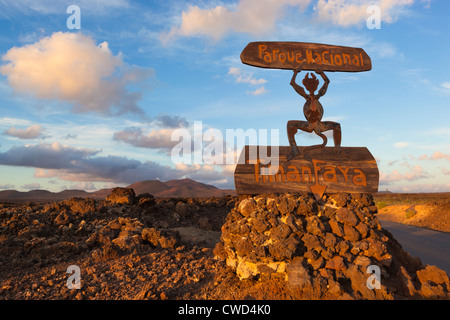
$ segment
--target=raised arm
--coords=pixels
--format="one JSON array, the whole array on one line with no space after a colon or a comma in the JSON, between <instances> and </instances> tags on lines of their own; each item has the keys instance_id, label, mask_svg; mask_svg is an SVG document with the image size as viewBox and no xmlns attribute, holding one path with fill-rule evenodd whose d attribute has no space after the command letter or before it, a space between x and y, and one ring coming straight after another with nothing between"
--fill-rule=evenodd
<instances>
[{"instance_id":1,"label":"raised arm","mask_svg":"<svg viewBox=\"0 0 450 320\"><path fill-rule=\"evenodd\" d=\"M316 73L321 75L322 79L324 80L324 84L323 85L319 91L318 93L318 97L322 97L327 91L328 86L330 82L330 81L323 71L321 70L317 70L319 71L315 71Z\"/></svg>"},{"instance_id":2,"label":"raised arm","mask_svg":"<svg viewBox=\"0 0 450 320\"><path fill-rule=\"evenodd\" d=\"M298 73L301 72L301 67L298 67L300 68L294 70L294 73L291 79L291 81L290 83L297 93L306 99L308 99L308 95L306 93L303 88L296 83L296 78Z\"/></svg>"}]
</instances>

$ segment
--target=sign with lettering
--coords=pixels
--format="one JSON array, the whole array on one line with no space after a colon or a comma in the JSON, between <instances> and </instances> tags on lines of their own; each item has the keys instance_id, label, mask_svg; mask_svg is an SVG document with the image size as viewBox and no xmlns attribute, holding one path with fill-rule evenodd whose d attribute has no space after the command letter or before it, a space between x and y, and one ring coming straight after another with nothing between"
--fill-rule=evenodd
<instances>
[{"instance_id":1,"label":"sign with lettering","mask_svg":"<svg viewBox=\"0 0 450 320\"><path fill-rule=\"evenodd\" d=\"M372 67L371 59L363 49L359 48L304 42L282 42L267 41L263 42L251 42L245 47L240 56L242 63L257 67L292 70L293 72L290 83L296 93L305 99L303 114L307 120L289 120L286 127L290 147L268 147L264 152L258 147L258 152L253 152L257 146L245 146L234 173L236 194L251 194L293 192L311 192L319 202L324 193L346 192L355 193L373 193L378 191L379 173L375 159L366 147L341 147L341 127L339 123L331 121L322 121L324 109L319 99L326 94L330 81L324 71L354 72L369 71ZM299 130L317 134L324 143L305 147L297 146L295 135ZM326 147L328 137L323 133L331 130L335 148ZM309 70L315 72L305 72L303 80L299 83L296 78L300 73ZM320 78L324 81L319 88ZM270 164L267 156L270 152Z\"/></svg>"},{"instance_id":2,"label":"sign with lettering","mask_svg":"<svg viewBox=\"0 0 450 320\"><path fill-rule=\"evenodd\" d=\"M367 193L378 192L379 174L376 161L367 148L363 147L342 147L338 154L333 146L308 151L309 158L297 157L288 161L287 157L291 151L290 147L278 146L278 167L263 163L267 157L259 156L258 151L252 154L250 146L245 146L242 152L234 173L235 186L237 194L251 194L293 192L312 192L317 200L321 199L324 193L348 192ZM270 159L275 159L276 155L272 154L271 146L267 146L266 154L270 154ZM301 155L308 147L297 147Z\"/></svg>"},{"instance_id":3,"label":"sign with lettering","mask_svg":"<svg viewBox=\"0 0 450 320\"><path fill-rule=\"evenodd\" d=\"M257 67L279 69L285 69L296 70L301 64L302 70L312 70L354 72L369 71L372 67L371 59L363 49L351 47L312 43L298 42L250 42L241 53L241 61L245 64Z\"/></svg>"}]
</instances>

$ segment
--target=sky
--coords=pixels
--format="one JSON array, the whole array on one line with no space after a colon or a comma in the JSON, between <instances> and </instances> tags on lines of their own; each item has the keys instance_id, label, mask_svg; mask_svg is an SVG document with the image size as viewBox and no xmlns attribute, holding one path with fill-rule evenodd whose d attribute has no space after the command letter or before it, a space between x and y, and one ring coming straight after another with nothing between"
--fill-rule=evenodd
<instances>
[{"instance_id":1,"label":"sky","mask_svg":"<svg viewBox=\"0 0 450 320\"><path fill-rule=\"evenodd\" d=\"M163 181L188 178L223 188L234 188L234 163L222 160L228 155L237 156L243 144L225 139L227 130L252 130L260 134L258 144L289 145L285 129L288 120L303 120L303 100L289 84L293 71L257 68L242 64L239 57L245 46L251 41L287 41L310 42L363 48L372 59L372 71L358 73L326 72L331 82L321 102L324 108L324 120L340 122L342 130L342 146L368 148L377 161L380 173L380 191L407 192L450 192L450 63L447 56L450 51L450 0L278 0L186 1L85 0L81 1L26 0L0 1L0 190L15 189L21 191L44 189L56 192L66 189L96 190L116 186L125 186L137 181L156 179ZM305 146L321 142L320 138L298 132L296 144ZM174 157L173 149L185 141L194 149L185 148L182 159ZM194 148L200 136L203 140L203 148ZM223 145L211 154L209 147ZM380 13L367 9L374 4Z\"/></svg>"}]
</instances>

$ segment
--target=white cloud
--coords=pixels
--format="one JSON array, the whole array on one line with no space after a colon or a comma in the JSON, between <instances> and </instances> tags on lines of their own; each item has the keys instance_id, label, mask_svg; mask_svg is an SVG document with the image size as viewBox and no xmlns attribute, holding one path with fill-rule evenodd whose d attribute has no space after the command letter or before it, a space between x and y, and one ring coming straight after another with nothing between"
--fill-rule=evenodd
<instances>
[{"instance_id":1,"label":"white cloud","mask_svg":"<svg viewBox=\"0 0 450 320\"><path fill-rule=\"evenodd\" d=\"M391 173L387 173L380 172L380 180L379 185L388 185L393 182L404 181L413 181L424 178L428 178L431 176L427 173L426 173L420 165L416 165L412 166L412 167L408 165L409 171L402 173L394 169Z\"/></svg>"},{"instance_id":2,"label":"white cloud","mask_svg":"<svg viewBox=\"0 0 450 320\"><path fill-rule=\"evenodd\" d=\"M156 179L175 178L177 174L176 170L166 166L163 166L151 161L144 162L119 156L95 156L101 151L86 149L80 149L54 142L53 144L43 143L34 145L16 146L11 148L7 151L0 154L0 164L3 165L27 167L35 168L35 177L40 178L57 178L69 181L99 181L123 183L128 183L148 179Z\"/></svg>"},{"instance_id":3,"label":"white cloud","mask_svg":"<svg viewBox=\"0 0 450 320\"><path fill-rule=\"evenodd\" d=\"M372 1L362 0L321 0L317 1L307 0L241 0L236 4L229 6L220 5L210 8L201 8L197 6L189 6L187 10L182 12L179 25L172 26L171 31L160 36L161 42L166 43L176 37L204 36L217 40L232 32L249 34L258 37L270 34L276 29L278 23L285 15L290 5L294 10L303 11L314 2L314 16L318 22L330 22L337 25L346 27L363 24L372 14L367 12L367 7L371 5L379 5L381 12L381 20L387 23L392 23L404 12L406 7L412 4L415 0L376 0ZM314 22L310 20L305 25Z\"/></svg>"},{"instance_id":4,"label":"white cloud","mask_svg":"<svg viewBox=\"0 0 450 320\"><path fill-rule=\"evenodd\" d=\"M371 55L374 56L381 58L398 58L402 59L403 58L403 54L398 52L398 51L394 44L393 44L386 42L372 42L371 43L367 43L364 47L367 52L370 52Z\"/></svg>"},{"instance_id":5,"label":"white cloud","mask_svg":"<svg viewBox=\"0 0 450 320\"><path fill-rule=\"evenodd\" d=\"M161 127L170 128L177 128L186 127L189 125L188 124L187 120L183 117L176 115L159 114L156 118L156 124Z\"/></svg>"},{"instance_id":6,"label":"white cloud","mask_svg":"<svg viewBox=\"0 0 450 320\"><path fill-rule=\"evenodd\" d=\"M163 180L168 179L172 179L176 177L176 171L168 166L163 166L151 161L143 162L125 157L113 156L108 156L104 157L87 157L64 168L60 169L43 169L37 168L34 177L39 178L56 178L69 181L96 181L122 183L131 183L144 180L159 179Z\"/></svg>"},{"instance_id":7,"label":"white cloud","mask_svg":"<svg viewBox=\"0 0 450 320\"><path fill-rule=\"evenodd\" d=\"M394 142L394 147L397 148L405 148L411 145L409 142L396 142L395 144Z\"/></svg>"},{"instance_id":8,"label":"white cloud","mask_svg":"<svg viewBox=\"0 0 450 320\"><path fill-rule=\"evenodd\" d=\"M450 154L446 154L439 151L435 151L431 156L423 155L422 155L417 159L422 160L446 160L450 162Z\"/></svg>"},{"instance_id":9,"label":"white cloud","mask_svg":"<svg viewBox=\"0 0 450 320\"><path fill-rule=\"evenodd\" d=\"M266 93L266 90L264 86L261 86L267 82L267 80L263 79L258 79L253 76L253 73L249 72L244 72L239 68L234 67L230 67L228 73L228 74L233 76L235 79L236 83L242 83L247 84L251 86L260 86L260 87L256 89L249 92L248 93L252 95L260 95Z\"/></svg>"},{"instance_id":10,"label":"white cloud","mask_svg":"<svg viewBox=\"0 0 450 320\"><path fill-rule=\"evenodd\" d=\"M228 74L229 74L235 77L237 83L245 83L256 86L257 85L265 84L267 81L264 79L257 79L253 77L253 73L249 72L250 73L244 73L238 68L234 67L230 67L229 70Z\"/></svg>"},{"instance_id":11,"label":"white cloud","mask_svg":"<svg viewBox=\"0 0 450 320\"><path fill-rule=\"evenodd\" d=\"M13 118L7 117L4 117L0 118L0 125L10 125L8 126L16 125L27 126L25 125L30 125L33 123L30 121L25 119Z\"/></svg>"},{"instance_id":12,"label":"white cloud","mask_svg":"<svg viewBox=\"0 0 450 320\"><path fill-rule=\"evenodd\" d=\"M445 93L450 93L450 82L445 82L441 84L440 87L437 88L438 91Z\"/></svg>"},{"instance_id":13,"label":"white cloud","mask_svg":"<svg viewBox=\"0 0 450 320\"><path fill-rule=\"evenodd\" d=\"M13 16L15 12L32 15L33 14L65 14L68 6L75 4L81 8L82 14L86 13L100 15L109 13L113 10L117 9L122 10L129 7L130 5L127 0L79 0L75 1L71 0L61 0L57 1L51 0L17 0L13 1L2 1L2 12L0 16Z\"/></svg>"},{"instance_id":14,"label":"white cloud","mask_svg":"<svg viewBox=\"0 0 450 320\"><path fill-rule=\"evenodd\" d=\"M92 156L98 153L100 151L88 149L78 149L68 146L64 146L57 142L52 143L42 143L33 145L15 146L11 148L7 151L0 154L0 164L5 165L31 167L44 168L52 168L56 169L63 168L74 164L87 156Z\"/></svg>"},{"instance_id":15,"label":"white cloud","mask_svg":"<svg viewBox=\"0 0 450 320\"><path fill-rule=\"evenodd\" d=\"M180 116L174 115L159 114L154 120L153 123L156 127L148 131L148 129L145 130L137 126L131 126L113 133L113 140L123 142L138 147L142 148L159 149L164 152L169 153L172 148L179 142L177 141L172 141L171 137L174 131L180 128L188 128L189 124L185 118Z\"/></svg>"},{"instance_id":16,"label":"white cloud","mask_svg":"<svg viewBox=\"0 0 450 320\"><path fill-rule=\"evenodd\" d=\"M436 153L435 151L431 157L432 160L437 160L444 159L448 161L450 161L450 155L442 153L443 152L436 151Z\"/></svg>"},{"instance_id":17,"label":"white cloud","mask_svg":"<svg viewBox=\"0 0 450 320\"><path fill-rule=\"evenodd\" d=\"M194 164L190 165L182 164L181 163L176 165L176 170L182 175L201 182L213 184L218 185L223 188L230 188L234 189L234 170L235 165L223 166L222 170L219 172L215 166L207 165ZM233 170L230 170L231 166Z\"/></svg>"},{"instance_id":18,"label":"white cloud","mask_svg":"<svg viewBox=\"0 0 450 320\"><path fill-rule=\"evenodd\" d=\"M368 6L373 5L379 6L381 13L381 20L388 23L394 22L402 12L405 7L413 4L415 0L381 0L375 1L353 0L319 0L315 6L315 11L316 9L318 20L326 22L331 22L337 25L346 27L365 23L367 19L371 14L367 13Z\"/></svg>"},{"instance_id":19,"label":"white cloud","mask_svg":"<svg viewBox=\"0 0 450 320\"><path fill-rule=\"evenodd\" d=\"M9 85L18 93L30 95L42 99L54 99L67 102L73 105L73 110L80 113L89 112L96 112L106 114L122 114L126 112L143 113L138 104L141 97L141 92L128 90L128 85L146 80L152 74L152 70L128 65L123 62L121 55L113 55L106 41L97 45L91 37L78 33L68 33L58 32L35 43L10 49L1 59L8 62L0 68L0 73L7 76Z\"/></svg>"},{"instance_id":20,"label":"white cloud","mask_svg":"<svg viewBox=\"0 0 450 320\"><path fill-rule=\"evenodd\" d=\"M42 188L40 187L42 186L38 183L29 183L31 184L26 184L21 186L21 188L28 190L33 190Z\"/></svg>"},{"instance_id":21,"label":"white cloud","mask_svg":"<svg viewBox=\"0 0 450 320\"><path fill-rule=\"evenodd\" d=\"M64 146L56 142L51 144L43 143L34 145L16 146L0 154L0 165L28 167L35 168L34 177L50 179L56 178L61 180L86 183L77 185L84 188L92 188L91 182L108 182L116 184L130 184L137 181L157 179L164 181L174 179L190 178L202 181L229 186L232 185L232 175L229 170L221 171L214 166L197 164L189 165L180 164L174 168L151 161L141 161L121 156L98 156L99 150L79 149L69 146ZM10 185L3 185L3 187L10 187Z\"/></svg>"},{"instance_id":22,"label":"white cloud","mask_svg":"<svg viewBox=\"0 0 450 320\"><path fill-rule=\"evenodd\" d=\"M11 190L15 189L15 185L9 184L1 184L0 186L0 190Z\"/></svg>"},{"instance_id":23,"label":"white cloud","mask_svg":"<svg viewBox=\"0 0 450 320\"><path fill-rule=\"evenodd\" d=\"M430 193L439 192L450 192L450 184L410 184L412 185L402 186L397 186L390 188L392 192L397 192L416 193L421 193L426 192Z\"/></svg>"},{"instance_id":24,"label":"white cloud","mask_svg":"<svg viewBox=\"0 0 450 320\"><path fill-rule=\"evenodd\" d=\"M170 32L161 36L161 41L166 42L177 36L205 36L217 40L223 37L229 32L248 33L255 36L261 36L269 33L273 31L276 23L284 14L287 5L295 6L303 10L312 0L280 0L276 1L270 0L240 0L237 4L231 7L226 7L221 5L208 9L203 9L197 6L191 6L181 14L181 22L180 26L173 26Z\"/></svg>"},{"instance_id":25,"label":"white cloud","mask_svg":"<svg viewBox=\"0 0 450 320\"><path fill-rule=\"evenodd\" d=\"M41 125L34 124L24 129L17 128L13 126L3 132L5 133L3 134L7 135L21 139L32 139L36 138L43 137L44 130Z\"/></svg>"},{"instance_id":26,"label":"white cloud","mask_svg":"<svg viewBox=\"0 0 450 320\"><path fill-rule=\"evenodd\" d=\"M113 140L124 142L137 147L146 148L161 149L166 151L173 148L179 141L171 141L171 136L175 129L154 129L147 133L144 133L142 129L135 127L127 128L123 130L115 132L113 135Z\"/></svg>"},{"instance_id":27,"label":"white cloud","mask_svg":"<svg viewBox=\"0 0 450 320\"><path fill-rule=\"evenodd\" d=\"M261 95L267 92L264 86L262 87L261 87L250 92L250 94L255 96L260 95Z\"/></svg>"},{"instance_id":28,"label":"white cloud","mask_svg":"<svg viewBox=\"0 0 450 320\"><path fill-rule=\"evenodd\" d=\"M323 121L330 121L337 122L347 119L347 116L341 115L336 115L334 116L324 116L322 120Z\"/></svg>"},{"instance_id":29,"label":"white cloud","mask_svg":"<svg viewBox=\"0 0 450 320\"><path fill-rule=\"evenodd\" d=\"M431 8L431 1L433 0L420 0L420 2L424 3L424 8L428 8L427 9Z\"/></svg>"},{"instance_id":30,"label":"white cloud","mask_svg":"<svg viewBox=\"0 0 450 320\"><path fill-rule=\"evenodd\" d=\"M77 182L69 186L69 189L76 190L94 191L99 190L93 182L85 181L80 181L82 182ZM61 190L67 189L67 187L66 187L63 189Z\"/></svg>"}]
</instances>

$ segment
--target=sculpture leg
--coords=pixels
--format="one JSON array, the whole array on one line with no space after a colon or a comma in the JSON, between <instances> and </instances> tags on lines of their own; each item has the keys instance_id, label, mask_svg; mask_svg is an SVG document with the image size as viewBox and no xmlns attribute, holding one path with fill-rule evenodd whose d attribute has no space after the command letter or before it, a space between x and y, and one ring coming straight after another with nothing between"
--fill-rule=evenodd
<instances>
[{"instance_id":1,"label":"sculpture leg","mask_svg":"<svg viewBox=\"0 0 450 320\"><path fill-rule=\"evenodd\" d=\"M318 145L315 145L307 147L308 152L310 150L311 150L319 148L322 148L326 146L328 138L327 140L327 137L325 135L318 131L314 131L315 133L323 139L323 143Z\"/></svg>"},{"instance_id":2,"label":"sculpture leg","mask_svg":"<svg viewBox=\"0 0 450 320\"><path fill-rule=\"evenodd\" d=\"M292 120L287 122L287 130L288 140L291 147L291 151L287 158L288 161L295 157L298 153L297 145L295 139L295 135L298 131L297 124L298 121L292 121Z\"/></svg>"},{"instance_id":3,"label":"sculpture leg","mask_svg":"<svg viewBox=\"0 0 450 320\"><path fill-rule=\"evenodd\" d=\"M323 143L318 145L313 145L306 148L305 147L304 154L304 158L309 161L313 161L311 159L307 153L307 151L310 151L316 149L325 147L327 143L327 137L319 131L316 129L315 129L311 131L313 131L319 136L323 139Z\"/></svg>"},{"instance_id":4,"label":"sculpture leg","mask_svg":"<svg viewBox=\"0 0 450 320\"><path fill-rule=\"evenodd\" d=\"M341 141L341 136L342 136L340 124L335 122L329 121L325 121L320 124L320 129L323 133L323 131L333 130L333 138L336 151L338 152L340 151Z\"/></svg>"},{"instance_id":5,"label":"sculpture leg","mask_svg":"<svg viewBox=\"0 0 450 320\"><path fill-rule=\"evenodd\" d=\"M311 130L308 122L302 121L296 121L292 120L287 122L287 131L289 143L291 147L291 151L287 158L288 161L295 157L299 154L297 146L295 139L295 135L299 129L303 131L310 132L312 132L312 128Z\"/></svg>"}]
</instances>

